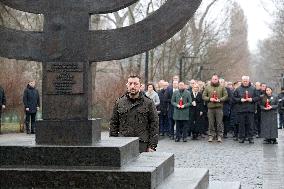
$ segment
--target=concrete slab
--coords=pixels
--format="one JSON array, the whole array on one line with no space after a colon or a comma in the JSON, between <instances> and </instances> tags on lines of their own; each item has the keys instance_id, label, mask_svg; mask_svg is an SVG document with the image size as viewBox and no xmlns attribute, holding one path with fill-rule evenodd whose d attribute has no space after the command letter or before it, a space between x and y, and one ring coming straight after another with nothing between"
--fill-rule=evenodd
<instances>
[{"instance_id":1,"label":"concrete slab","mask_svg":"<svg viewBox=\"0 0 284 189\"><path fill-rule=\"evenodd\" d=\"M176 168L173 174L168 177L157 189L206 189L208 188L209 180L209 172L207 169L189 168Z\"/></svg>"},{"instance_id":2,"label":"concrete slab","mask_svg":"<svg viewBox=\"0 0 284 189\"><path fill-rule=\"evenodd\" d=\"M14 165L26 166L30 165L49 166L47 165L56 166L103 166L120 167L139 155L139 148L138 150L139 143L138 138L115 137L104 139L91 145L81 146L69 146L43 145L39 145L35 144L34 136L26 135L21 135L21 137L14 140L0 140L0 165Z\"/></svg>"},{"instance_id":3,"label":"concrete slab","mask_svg":"<svg viewBox=\"0 0 284 189\"><path fill-rule=\"evenodd\" d=\"M225 182L213 181L209 183L209 185L208 189L241 189L241 183L239 182Z\"/></svg>"},{"instance_id":4,"label":"concrete slab","mask_svg":"<svg viewBox=\"0 0 284 189\"><path fill-rule=\"evenodd\" d=\"M141 155L128 164L120 168L87 166L35 166L0 166L0 182L1 188L44 188L90 188L103 189L107 188L122 189L131 189L135 188L140 189L154 189L169 175L173 172L174 166L174 158L173 154L159 153L153 152L155 153L145 153Z\"/></svg>"}]
</instances>

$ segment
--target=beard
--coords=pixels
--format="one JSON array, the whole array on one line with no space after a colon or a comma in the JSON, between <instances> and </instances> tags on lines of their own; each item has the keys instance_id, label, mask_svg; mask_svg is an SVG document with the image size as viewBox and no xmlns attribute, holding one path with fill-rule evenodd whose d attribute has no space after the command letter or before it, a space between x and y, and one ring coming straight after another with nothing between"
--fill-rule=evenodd
<instances>
[{"instance_id":1,"label":"beard","mask_svg":"<svg viewBox=\"0 0 284 189\"><path fill-rule=\"evenodd\" d=\"M128 91L129 95L134 96L138 94L139 92L139 90L131 89L133 90L130 90Z\"/></svg>"}]
</instances>

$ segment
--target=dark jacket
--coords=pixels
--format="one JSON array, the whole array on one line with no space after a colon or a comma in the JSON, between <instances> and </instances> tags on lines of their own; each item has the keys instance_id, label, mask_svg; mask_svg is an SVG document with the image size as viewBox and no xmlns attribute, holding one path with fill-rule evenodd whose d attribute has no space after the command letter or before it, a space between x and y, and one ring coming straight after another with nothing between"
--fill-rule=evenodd
<instances>
[{"instance_id":1,"label":"dark jacket","mask_svg":"<svg viewBox=\"0 0 284 189\"><path fill-rule=\"evenodd\" d=\"M26 108L24 109L29 108L29 113L36 113L37 111L37 107L40 107L40 99L38 90L34 88L29 85L26 86L28 87L24 90L23 101L25 107Z\"/></svg>"},{"instance_id":2,"label":"dark jacket","mask_svg":"<svg viewBox=\"0 0 284 189\"><path fill-rule=\"evenodd\" d=\"M173 93L173 88L174 87L170 86L166 89L165 96L165 97L168 103L168 116L169 118L173 118L174 111L174 107L171 103L171 101Z\"/></svg>"},{"instance_id":3,"label":"dark jacket","mask_svg":"<svg viewBox=\"0 0 284 189\"><path fill-rule=\"evenodd\" d=\"M0 109L2 109L2 105L6 105L6 99L4 90L0 85Z\"/></svg>"},{"instance_id":4,"label":"dark jacket","mask_svg":"<svg viewBox=\"0 0 284 189\"><path fill-rule=\"evenodd\" d=\"M233 99L235 103L236 109L238 113L255 113L255 103L257 103L260 99L259 95L257 93L256 89L250 83L248 86L244 86L242 85L235 90L234 92ZM248 92L248 97L251 98L252 98L252 102L241 102L241 99L244 98L245 98L246 92L247 90Z\"/></svg>"},{"instance_id":5,"label":"dark jacket","mask_svg":"<svg viewBox=\"0 0 284 189\"><path fill-rule=\"evenodd\" d=\"M168 109L169 105L166 95L166 91L165 89L161 89L158 93L160 101L160 106L159 104L158 110L159 110L161 115L167 115L168 113Z\"/></svg>"},{"instance_id":6,"label":"dark jacket","mask_svg":"<svg viewBox=\"0 0 284 189\"><path fill-rule=\"evenodd\" d=\"M174 106L174 110L173 119L176 120L189 120L189 108L191 105L192 101L190 92L187 90L182 90L184 91L178 90L174 92L171 100L171 104ZM185 108L178 108L179 103L180 99L182 99L184 107Z\"/></svg>"},{"instance_id":7,"label":"dark jacket","mask_svg":"<svg viewBox=\"0 0 284 189\"><path fill-rule=\"evenodd\" d=\"M278 111L280 114L284 114L284 92L283 92L279 94L278 95L278 100L279 104L278 107Z\"/></svg>"},{"instance_id":8,"label":"dark jacket","mask_svg":"<svg viewBox=\"0 0 284 189\"><path fill-rule=\"evenodd\" d=\"M228 117L230 116L232 104L233 92L232 90L226 87L225 88L227 92L228 96L228 97L226 101L224 102L223 111L223 115Z\"/></svg>"},{"instance_id":9,"label":"dark jacket","mask_svg":"<svg viewBox=\"0 0 284 189\"><path fill-rule=\"evenodd\" d=\"M131 99L128 94L124 95L117 100L114 107L112 116L110 122L110 136L117 137L117 136L132 137L139 137L140 141L148 143L148 147L156 148L158 141L158 135L159 127L158 114L155 106L153 101L149 98L145 96L140 93L139 98L135 99Z\"/></svg>"}]
</instances>

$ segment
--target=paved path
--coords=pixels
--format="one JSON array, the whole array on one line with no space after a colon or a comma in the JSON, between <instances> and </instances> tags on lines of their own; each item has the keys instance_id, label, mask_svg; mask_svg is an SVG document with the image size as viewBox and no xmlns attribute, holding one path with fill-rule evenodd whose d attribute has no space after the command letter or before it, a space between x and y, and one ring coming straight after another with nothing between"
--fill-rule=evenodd
<instances>
[{"instance_id":1,"label":"paved path","mask_svg":"<svg viewBox=\"0 0 284 189\"><path fill-rule=\"evenodd\" d=\"M209 144L205 139L194 141L190 140L186 143L181 142L177 143L165 138L160 140L158 150L162 152L170 152L175 154L176 163L175 167L194 168L207 168L210 172L210 181L240 181L242 184L242 189L284 189L284 130L280 130L279 133L278 145L272 145L262 144L264 139L256 139L253 145L247 143L241 144L232 140L232 138L226 139L222 144L216 143ZM25 140L34 143L34 135L18 134L4 134L0 136L0 145L15 143ZM102 138L108 137L108 133L104 132L102 134Z\"/></svg>"},{"instance_id":2,"label":"paved path","mask_svg":"<svg viewBox=\"0 0 284 189\"><path fill-rule=\"evenodd\" d=\"M177 143L167 139L160 140L158 151L163 151L175 153L176 167L193 167L208 168L210 173L210 181L240 181L242 184L242 189L284 189L284 130L279 130L279 145L271 145L263 144L263 139L256 139L255 144L251 145L247 143L241 144L232 140L232 138L226 139L222 144L214 143L210 144L204 139L196 141L192 141L190 140L186 143L181 142Z\"/></svg>"}]
</instances>

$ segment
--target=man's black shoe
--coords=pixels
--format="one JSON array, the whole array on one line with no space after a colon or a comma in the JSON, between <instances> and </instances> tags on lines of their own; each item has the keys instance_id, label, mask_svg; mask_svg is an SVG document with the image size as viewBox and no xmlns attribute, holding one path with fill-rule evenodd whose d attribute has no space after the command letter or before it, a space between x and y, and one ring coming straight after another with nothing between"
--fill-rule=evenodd
<instances>
[{"instance_id":1,"label":"man's black shoe","mask_svg":"<svg viewBox=\"0 0 284 189\"><path fill-rule=\"evenodd\" d=\"M187 142L187 139L183 139L183 142Z\"/></svg>"},{"instance_id":2,"label":"man's black shoe","mask_svg":"<svg viewBox=\"0 0 284 189\"><path fill-rule=\"evenodd\" d=\"M238 142L240 143L244 143L245 141L245 139L242 139Z\"/></svg>"},{"instance_id":3,"label":"man's black shoe","mask_svg":"<svg viewBox=\"0 0 284 189\"><path fill-rule=\"evenodd\" d=\"M278 129L282 129L282 127L278 127Z\"/></svg>"},{"instance_id":4,"label":"man's black shoe","mask_svg":"<svg viewBox=\"0 0 284 189\"><path fill-rule=\"evenodd\" d=\"M178 139L175 139L175 142L180 142L180 139L176 138Z\"/></svg>"},{"instance_id":5,"label":"man's black shoe","mask_svg":"<svg viewBox=\"0 0 284 189\"><path fill-rule=\"evenodd\" d=\"M249 139L249 143L251 144L255 144L254 143L253 139Z\"/></svg>"}]
</instances>

